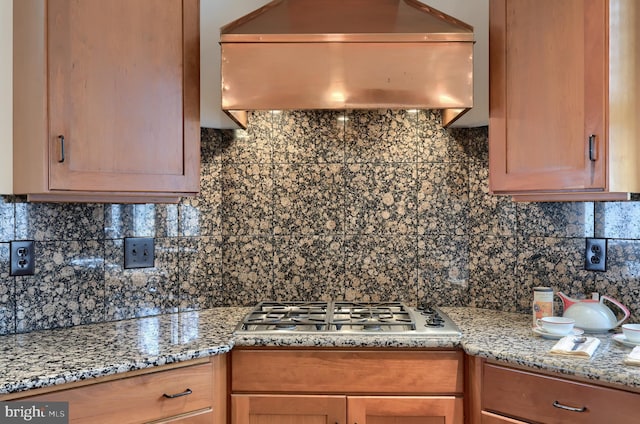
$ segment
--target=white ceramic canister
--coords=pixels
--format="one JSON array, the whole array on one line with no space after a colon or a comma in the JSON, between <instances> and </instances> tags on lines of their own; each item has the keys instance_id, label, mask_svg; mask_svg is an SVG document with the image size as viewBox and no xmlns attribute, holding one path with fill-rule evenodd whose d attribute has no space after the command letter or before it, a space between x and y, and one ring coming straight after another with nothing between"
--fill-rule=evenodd
<instances>
[{"instance_id":1,"label":"white ceramic canister","mask_svg":"<svg viewBox=\"0 0 640 424\"><path fill-rule=\"evenodd\" d=\"M538 319L549 316L553 316L553 299L554 293L552 288L548 287L534 287L533 292L533 324L535 328Z\"/></svg>"}]
</instances>

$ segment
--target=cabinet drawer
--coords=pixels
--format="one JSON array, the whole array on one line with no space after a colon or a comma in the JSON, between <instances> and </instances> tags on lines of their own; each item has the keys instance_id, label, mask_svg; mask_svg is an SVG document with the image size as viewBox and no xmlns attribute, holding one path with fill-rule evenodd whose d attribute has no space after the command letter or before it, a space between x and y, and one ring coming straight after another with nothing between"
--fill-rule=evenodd
<instances>
[{"instance_id":1,"label":"cabinet drawer","mask_svg":"<svg viewBox=\"0 0 640 424\"><path fill-rule=\"evenodd\" d=\"M463 359L461 351L349 351L303 350L233 349L232 354L232 391L256 393L265 392L330 393L420 394L458 394L463 392Z\"/></svg>"},{"instance_id":2,"label":"cabinet drawer","mask_svg":"<svg viewBox=\"0 0 640 424\"><path fill-rule=\"evenodd\" d=\"M482 409L524 420L545 423L569 422L574 423L626 423L637 422L640 398L639 394L551 377L485 363L483 371L482 400ZM562 409L562 406L575 408L583 412Z\"/></svg>"},{"instance_id":3,"label":"cabinet drawer","mask_svg":"<svg viewBox=\"0 0 640 424\"><path fill-rule=\"evenodd\" d=\"M199 414L188 414L197 410L205 414L212 410L213 388L213 372L211 363L206 363L127 378L30 397L25 399L37 401L43 400L69 402L70 423L90 422L95 423L137 423L179 416L185 420L177 422L200 422L204 417L195 417ZM168 399L164 394L172 395L184 392L188 389L192 392L187 395Z\"/></svg>"}]
</instances>

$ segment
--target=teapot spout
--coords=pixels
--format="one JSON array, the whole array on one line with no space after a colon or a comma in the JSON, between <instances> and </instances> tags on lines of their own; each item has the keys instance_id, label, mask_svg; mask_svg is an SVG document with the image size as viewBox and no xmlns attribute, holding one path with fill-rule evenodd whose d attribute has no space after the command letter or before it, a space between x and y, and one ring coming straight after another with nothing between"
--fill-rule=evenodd
<instances>
[{"instance_id":1,"label":"teapot spout","mask_svg":"<svg viewBox=\"0 0 640 424\"><path fill-rule=\"evenodd\" d=\"M563 293L559 291L555 293L561 300L563 304L563 309L566 310L575 303L580 302L578 301L580 300L571 298Z\"/></svg>"}]
</instances>

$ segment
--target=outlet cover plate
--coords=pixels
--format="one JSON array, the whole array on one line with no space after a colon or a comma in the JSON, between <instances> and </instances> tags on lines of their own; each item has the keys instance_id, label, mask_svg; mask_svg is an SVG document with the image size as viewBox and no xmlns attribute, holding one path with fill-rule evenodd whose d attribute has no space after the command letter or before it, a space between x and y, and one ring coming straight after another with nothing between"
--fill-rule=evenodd
<instances>
[{"instance_id":1,"label":"outlet cover plate","mask_svg":"<svg viewBox=\"0 0 640 424\"><path fill-rule=\"evenodd\" d=\"M154 238L134 237L124 238L124 267L125 269L154 267Z\"/></svg>"},{"instance_id":2,"label":"outlet cover plate","mask_svg":"<svg viewBox=\"0 0 640 424\"><path fill-rule=\"evenodd\" d=\"M585 269L593 271L606 271L606 263L607 243L607 239L587 238L585 248Z\"/></svg>"},{"instance_id":3,"label":"outlet cover plate","mask_svg":"<svg viewBox=\"0 0 640 424\"><path fill-rule=\"evenodd\" d=\"M10 241L10 276L17 276L34 275L35 265L35 254L34 241L30 240L24 240L20 241Z\"/></svg>"}]
</instances>

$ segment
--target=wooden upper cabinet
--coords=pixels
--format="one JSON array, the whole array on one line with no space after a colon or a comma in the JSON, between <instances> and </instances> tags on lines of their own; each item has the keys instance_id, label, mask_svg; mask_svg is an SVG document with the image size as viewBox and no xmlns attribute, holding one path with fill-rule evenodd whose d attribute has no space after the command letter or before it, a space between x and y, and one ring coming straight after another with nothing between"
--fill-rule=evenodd
<instances>
[{"instance_id":1,"label":"wooden upper cabinet","mask_svg":"<svg viewBox=\"0 0 640 424\"><path fill-rule=\"evenodd\" d=\"M15 3L14 18L14 76L14 193L29 195L30 200L119 201L125 202L172 201L183 195L193 195L199 191L200 162L199 85L199 0L123 0L95 1L61 0L23 0Z\"/></svg>"},{"instance_id":2,"label":"wooden upper cabinet","mask_svg":"<svg viewBox=\"0 0 640 424\"><path fill-rule=\"evenodd\" d=\"M490 192L497 194L510 194L517 200L561 201L566 200L627 200L631 192L640 192L640 82L640 36L636 27L640 20L640 6L633 0L490 0L490 119L489 132Z\"/></svg>"}]
</instances>

